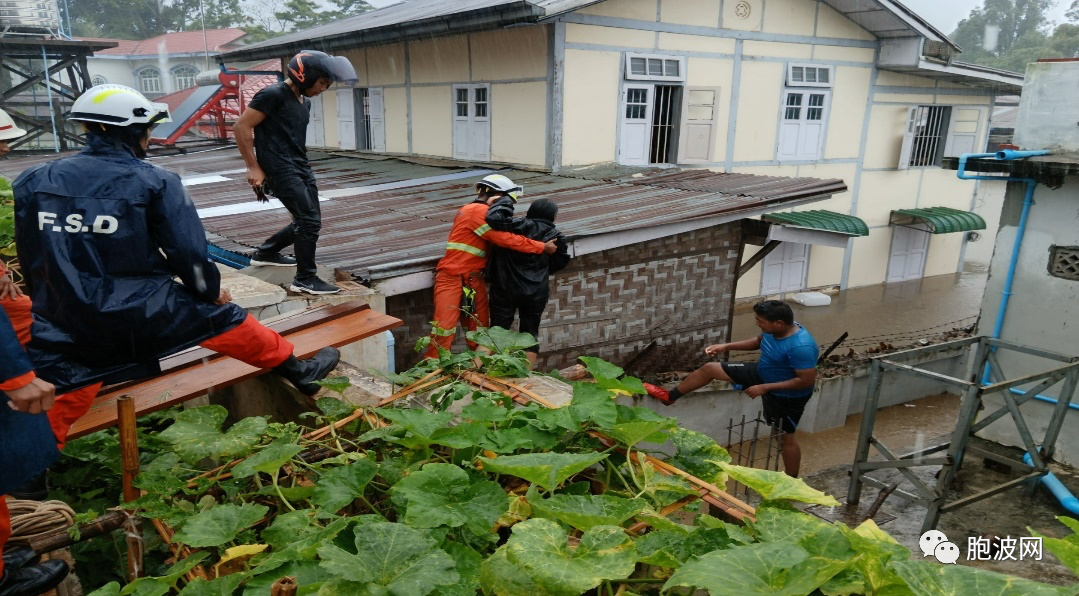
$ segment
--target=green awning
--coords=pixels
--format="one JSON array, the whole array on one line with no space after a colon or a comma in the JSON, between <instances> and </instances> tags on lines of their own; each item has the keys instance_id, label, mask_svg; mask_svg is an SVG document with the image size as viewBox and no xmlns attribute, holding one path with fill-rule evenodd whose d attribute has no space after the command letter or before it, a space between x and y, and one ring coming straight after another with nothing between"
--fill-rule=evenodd
<instances>
[{"instance_id":1,"label":"green awning","mask_svg":"<svg viewBox=\"0 0 1079 596\"><path fill-rule=\"evenodd\" d=\"M974 213L946 207L929 207L931 208L893 210L891 214L890 223L894 225L910 226L916 224L924 224L932 234L939 234L980 230L987 228L984 218Z\"/></svg>"},{"instance_id":2,"label":"green awning","mask_svg":"<svg viewBox=\"0 0 1079 596\"><path fill-rule=\"evenodd\" d=\"M857 217L824 210L812 210L808 211L773 213L767 214L762 217L763 220L784 225L838 233L851 236L868 236L869 232L868 228L864 221Z\"/></svg>"}]
</instances>

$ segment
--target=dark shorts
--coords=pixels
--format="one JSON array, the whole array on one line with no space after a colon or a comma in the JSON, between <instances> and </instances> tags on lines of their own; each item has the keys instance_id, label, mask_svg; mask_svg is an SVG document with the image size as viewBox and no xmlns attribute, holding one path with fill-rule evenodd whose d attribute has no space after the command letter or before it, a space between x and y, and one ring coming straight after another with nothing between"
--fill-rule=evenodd
<instances>
[{"instance_id":1,"label":"dark shorts","mask_svg":"<svg viewBox=\"0 0 1079 596\"><path fill-rule=\"evenodd\" d=\"M812 395L804 397L778 397L766 392L762 397L763 408L765 420L770 424L780 427L786 433L794 433L806 406ZM763 382L757 371L757 363L753 362L741 363L722 362L721 364L725 373L731 378L733 383L746 387L757 385Z\"/></svg>"}]
</instances>

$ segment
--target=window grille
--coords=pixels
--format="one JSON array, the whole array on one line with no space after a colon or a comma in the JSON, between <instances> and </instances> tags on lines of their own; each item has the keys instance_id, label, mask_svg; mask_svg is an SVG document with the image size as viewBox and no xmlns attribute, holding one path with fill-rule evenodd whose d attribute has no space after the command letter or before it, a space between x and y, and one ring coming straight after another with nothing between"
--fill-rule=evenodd
<instances>
[{"instance_id":1,"label":"window grille","mask_svg":"<svg viewBox=\"0 0 1079 596\"><path fill-rule=\"evenodd\" d=\"M950 114L950 106L918 106L910 122L912 128L909 132L913 133L912 144L909 162L909 167L915 167L939 165L942 155L947 124Z\"/></svg>"},{"instance_id":2,"label":"window grille","mask_svg":"<svg viewBox=\"0 0 1079 596\"><path fill-rule=\"evenodd\" d=\"M1054 277L1074 281L1079 281L1079 246L1050 246L1049 273Z\"/></svg>"}]
</instances>

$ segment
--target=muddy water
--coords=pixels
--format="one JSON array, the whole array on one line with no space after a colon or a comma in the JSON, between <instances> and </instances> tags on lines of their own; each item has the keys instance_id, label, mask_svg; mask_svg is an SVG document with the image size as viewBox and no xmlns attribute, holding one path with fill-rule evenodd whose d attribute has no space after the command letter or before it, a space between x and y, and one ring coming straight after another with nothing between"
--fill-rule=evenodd
<instances>
[{"instance_id":1,"label":"muddy water","mask_svg":"<svg viewBox=\"0 0 1079 596\"><path fill-rule=\"evenodd\" d=\"M863 347L866 338L881 336L886 341L892 338L917 340L922 332L947 331L953 326L968 325L974 322L979 311L987 277L985 271L975 271L919 279L910 281L845 290L832 297L830 306L807 307L791 302L796 320L808 329L821 344L829 345L845 331L851 336L840 349L840 353L846 353L848 346ZM739 340L759 334L750 308L743 308L736 313L732 333L732 340Z\"/></svg>"}]
</instances>

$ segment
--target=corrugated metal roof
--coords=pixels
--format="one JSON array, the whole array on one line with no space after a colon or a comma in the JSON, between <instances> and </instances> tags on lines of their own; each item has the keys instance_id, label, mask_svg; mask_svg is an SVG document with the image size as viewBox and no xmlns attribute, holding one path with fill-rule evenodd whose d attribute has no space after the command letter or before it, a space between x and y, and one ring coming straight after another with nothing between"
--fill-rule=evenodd
<instances>
[{"instance_id":1,"label":"corrugated metal roof","mask_svg":"<svg viewBox=\"0 0 1079 596\"><path fill-rule=\"evenodd\" d=\"M932 234L939 234L986 229L986 223L982 217L974 213L946 207L932 207L916 209L901 209L892 211L890 223L900 225L909 225L913 223L921 223L926 225Z\"/></svg>"},{"instance_id":2,"label":"corrugated metal roof","mask_svg":"<svg viewBox=\"0 0 1079 596\"><path fill-rule=\"evenodd\" d=\"M322 201L323 230L318 245L318 262L364 279L383 279L432 268L444 252L446 241L456 210L471 199L474 183L481 175L395 188L355 188L468 172L475 164L449 168L383 158L365 159L352 155L310 152L320 194L337 189L353 189L348 195ZM843 181L714 173L708 170L636 169L619 166L604 166L556 174L514 170L501 171L526 188L519 210L522 214L529 202L539 198L553 199L560 207L557 225L571 240L710 218L737 219L829 197L848 189ZM198 209L231 205L256 205L252 191L244 179L244 165L236 149L229 149L157 158L152 161L187 178L219 174L226 180L187 187ZM216 244L226 249L247 252L290 221L285 209L210 217L203 221ZM30 157L0 162L0 172L9 177L48 158Z\"/></svg>"},{"instance_id":3,"label":"corrugated metal roof","mask_svg":"<svg viewBox=\"0 0 1079 596\"><path fill-rule=\"evenodd\" d=\"M869 236L869 230L864 221L857 217L825 210L811 210L807 211L774 213L763 216L763 220L798 227L829 231L852 236Z\"/></svg>"}]
</instances>

